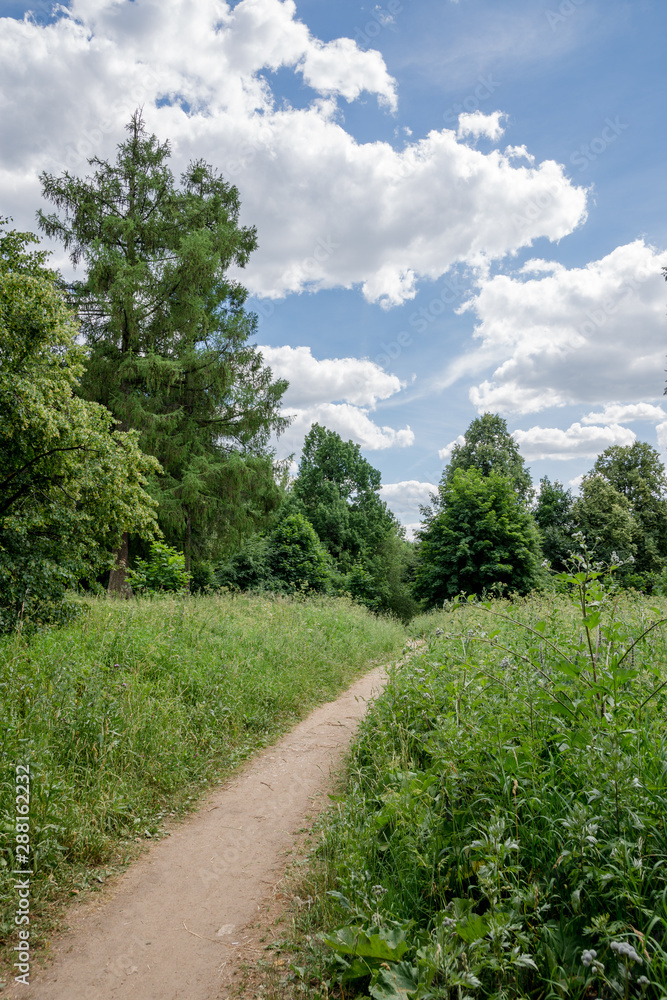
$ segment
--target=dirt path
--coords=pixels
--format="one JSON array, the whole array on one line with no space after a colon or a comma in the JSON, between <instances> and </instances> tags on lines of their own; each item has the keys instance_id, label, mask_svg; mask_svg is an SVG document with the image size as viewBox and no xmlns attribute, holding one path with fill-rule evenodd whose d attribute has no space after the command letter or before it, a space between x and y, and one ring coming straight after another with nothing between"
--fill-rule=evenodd
<instances>
[{"instance_id":1,"label":"dirt path","mask_svg":"<svg viewBox=\"0 0 667 1000\"><path fill-rule=\"evenodd\" d=\"M361 678L336 701L321 706L277 743L252 760L224 786L214 791L196 812L131 867L106 894L73 907L68 916L70 930L54 944L54 960L45 970L31 969L31 986L11 984L0 996L40 1000L212 1000L226 996L231 971L242 960L243 928L254 920L285 868L285 851L292 846L295 834L314 813L330 784L330 770L339 763L371 696L380 690L385 676L382 667Z\"/></svg>"}]
</instances>

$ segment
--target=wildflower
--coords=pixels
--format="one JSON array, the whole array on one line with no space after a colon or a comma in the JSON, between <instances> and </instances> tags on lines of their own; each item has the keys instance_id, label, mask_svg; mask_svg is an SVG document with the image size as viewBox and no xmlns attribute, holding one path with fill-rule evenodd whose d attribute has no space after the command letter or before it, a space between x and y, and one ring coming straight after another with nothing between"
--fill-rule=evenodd
<instances>
[{"instance_id":1,"label":"wildflower","mask_svg":"<svg viewBox=\"0 0 667 1000\"><path fill-rule=\"evenodd\" d=\"M636 981L639 986L644 989L650 985L648 978L642 974Z\"/></svg>"},{"instance_id":2,"label":"wildflower","mask_svg":"<svg viewBox=\"0 0 667 1000\"><path fill-rule=\"evenodd\" d=\"M590 950L587 949L583 950L581 959L582 963L585 967L590 967L593 963L597 956L597 951L593 949Z\"/></svg>"},{"instance_id":3,"label":"wildflower","mask_svg":"<svg viewBox=\"0 0 667 1000\"><path fill-rule=\"evenodd\" d=\"M373 895L378 899L385 895L388 890L381 885L374 885L372 888Z\"/></svg>"},{"instance_id":4,"label":"wildflower","mask_svg":"<svg viewBox=\"0 0 667 1000\"><path fill-rule=\"evenodd\" d=\"M625 957L639 964L642 964L642 959L632 945L627 942L617 942L615 941L611 943L611 949L619 955L619 957Z\"/></svg>"}]
</instances>

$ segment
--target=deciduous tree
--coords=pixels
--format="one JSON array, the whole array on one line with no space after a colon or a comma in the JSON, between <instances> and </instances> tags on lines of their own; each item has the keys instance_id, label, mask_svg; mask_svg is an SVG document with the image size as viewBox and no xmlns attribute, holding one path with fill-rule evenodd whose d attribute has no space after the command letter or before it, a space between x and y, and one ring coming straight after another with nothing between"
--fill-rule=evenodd
<instances>
[{"instance_id":1,"label":"deciduous tree","mask_svg":"<svg viewBox=\"0 0 667 1000\"><path fill-rule=\"evenodd\" d=\"M614 486L600 474L593 473L583 479L581 489L581 494L573 504L572 513L577 529L583 532L588 549L600 560L606 562L616 561L614 555L624 561L635 557L636 547L633 539L636 535L637 528L628 499L616 490Z\"/></svg>"},{"instance_id":2,"label":"deciduous tree","mask_svg":"<svg viewBox=\"0 0 667 1000\"><path fill-rule=\"evenodd\" d=\"M329 576L326 553L311 524L301 513L291 513L282 518L269 536L266 551L267 565L273 578L289 590L325 591Z\"/></svg>"},{"instance_id":3,"label":"deciduous tree","mask_svg":"<svg viewBox=\"0 0 667 1000\"><path fill-rule=\"evenodd\" d=\"M322 542L337 561L342 572L347 572L354 563L372 557L384 537L396 527L396 520L379 496L381 473L362 457L359 445L343 441L339 435L315 423L305 439L298 474L291 491Z\"/></svg>"},{"instance_id":4,"label":"deciduous tree","mask_svg":"<svg viewBox=\"0 0 667 1000\"><path fill-rule=\"evenodd\" d=\"M540 480L540 489L533 513L540 532L542 552L554 570L562 571L566 568L565 562L570 551L576 548L572 535L575 529L572 517L573 498L571 491L558 481L551 482L547 475Z\"/></svg>"},{"instance_id":5,"label":"deciduous tree","mask_svg":"<svg viewBox=\"0 0 667 1000\"><path fill-rule=\"evenodd\" d=\"M636 441L630 446L613 446L605 450L596 460L592 473L602 477L627 500L629 511L634 519L635 527L632 541L635 547L636 568L639 573L660 572L667 561L667 474L657 451L645 442Z\"/></svg>"},{"instance_id":6,"label":"deciduous tree","mask_svg":"<svg viewBox=\"0 0 667 1000\"><path fill-rule=\"evenodd\" d=\"M380 472L362 457L360 446L315 423L305 439L298 475L293 486L290 502L307 517L325 547L333 558L341 589L348 591L374 611L388 611L408 619L415 609L407 580L412 566L412 546L403 537L402 529L379 495L381 484Z\"/></svg>"},{"instance_id":7,"label":"deciduous tree","mask_svg":"<svg viewBox=\"0 0 667 1000\"><path fill-rule=\"evenodd\" d=\"M516 443L508 431L506 421L497 414L486 413L472 421L465 433L463 443L454 444L449 462L444 471L441 482L446 485L453 477L458 469L468 470L475 468L484 476L496 473L510 480L517 494L523 502L527 501L532 495L532 479Z\"/></svg>"},{"instance_id":8,"label":"deciduous tree","mask_svg":"<svg viewBox=\"0 0 667 1000\"><path fill-rule=\"evenodd\" d=\"M153 537L155 530L155 505L145 490L148 475L160 471L157 462L139 451L136 432L112 431L113 419L108 409L74 395L84 368L84 350L76 344L77 325L57 286L57 275L45 267L46 253L27 249L38 240L31 233L0 232L0 623L5 630L22 620L47 621L62 612L64 592L82 578L90 579L112 564L122 533L131 530Z\"/></svg>"},{"instance_id":9,"label":"deciduous tree","mask_svg":"<svg viewBox=\"0 0 667 1000\"><path fill-rule=\"evenodd\" d=\"M440 491L440 510L426 522L419 536L415 590L417 596L433 606L460 593L480 595L485 591L503 590L525 594L536 585L540 551L538 533L532 516L520 498L513 480L494 471L485 476L475 467L465 470L459 467L442 485Z\"/></svg>"}]
</instances>

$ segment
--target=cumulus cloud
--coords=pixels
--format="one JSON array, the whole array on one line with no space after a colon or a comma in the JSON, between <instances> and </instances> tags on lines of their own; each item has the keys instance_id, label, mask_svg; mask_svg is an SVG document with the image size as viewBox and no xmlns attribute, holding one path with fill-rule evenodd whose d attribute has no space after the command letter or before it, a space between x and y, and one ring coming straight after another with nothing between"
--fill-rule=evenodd
<instances>
[{"instance_id":1,"label":"cumulus cloud","mask_svg":"<svg viewBox=\"0 0 667 1000\"><path fill-rule=\"evenodd\" d=\"M457 445L461 446L465 443L465 439L464 435L458 435L458 437L443 448L438 451L439 458L447 462L451 457L454 447Z\"/></svg>"},{"instance_id":2,"label":"cumulus cloud","mask_svg":"<svg viewBox=\"0 0 667 1000\"><path fill-rule=\"evenodd\" d=\"M502 122L507 116L498 110L487 115L480 111L473 112L460 114L458 121L458 137L464 137L470 135L476 138L482 135L496 142L502 136L504 129Z\"/></svg>"},{"instance_id":3,"label":"cumulus cloud","mask_svg":"<svg viewBox=\"0 0 667 1000\"><path fill-rule=\"evenodd\" d=\"M369 416L367 410L345 403L323 403L304 409L286 407L285 411L294 417L292 424L279 440L279 455L286 455L301 449L304 439L314 422L318 423L337 433L345 440L351 440L360 445L362 449L370 451L383 450L394 447L410 447L414 442L414 434L409 426L398 430L388 426L379 426Z\"/></svg>"},{"instance_id":4,"label":"cumulus cloud","mask_svg":"<svg viewBox=\"0 0 667 1000\"><path fill-rule=\"evenodd\" d=\"M656 430L657 434L658 444L662 447L667 447L667 421L657 424Z\"/></svg>"},{"instance_id":5,"label":"cumulus cloud","mask_svg":"<svg viewBox=\"0 0 667 1000\"><path fill-rule=\"evenodd\" d=\"M414 443L414 434L409 426L398 429L376 423L369 414L375 409L378 402L399 392L405 384L372 361L352 357L320 360L314 358L309 347L274 347L264 346L259 348L267 365L271 368L274 376L288 380L289 387L283 399L283 414L294 417L291 425L278 441L278 455L283 456L300 450L305 436L314 422L338 433L346 440L352 440L366 450L381 450L393 447L408 447Z\"/></svg>"},{"instance_id":6,"label":"cumulus cloud","mask_svg":"<svg viewBox=\"0 0 667 1000\"><path fill-rule=\"evenodd\" d=\"M419 510L419 504L428 504L431 493L437 493L437 484L415 480L410 480L389 484L383 484L380 492L381 496L396 515L401 517Z\"/></svg>"},{"instance_id":7,"label":"cumulus cloud","mask_svg":"<svg viewBox=\"0 0 667 1000\"><path fill-rule=\"evenodd\" d=\"M621 400L654 399L661 395L664 346L664 284L660 269L667 264L667 254L636 240L585 266L569 269L553 262L531 261L515 276L503 274L480 279L478 292L463 306L476 314L478 321L474 335L480 345L448 371L440 382L446 384L466 370L470 372L496 364L492 375L471 388L470 397L480 412L487 410L528 413L566 404L601 404Z\"/></svg>"},{"instance_id":8,"label":"cumulus cloud","mask_svg":"<svg viewBox=\"0 0 667 1000\"><path fill-rule=\"evenodd\" d=\"M431 483L412 480L383 485L380 492L381 497L405 528L407 538L412 539L421 525L420 518L420 505L425 505L429 503L431 494L437 492L437 485Z\"/></svg>"},{"instance_id":9,"label":"cumulus cloud","mask_svg":"<svg viewBox=\"0 0 667 1000\"><path fill-rule=\"evenodd\" d=\"M350 357L318 360L313 357L309 347L275 347L261 346L260 350L267 365L272 369L274 376L289 380L289 387L284 398L285 405L300 407L315 403L341 401L374 409L378 400L384 400L400 391L404 384L394 375L388 373L376 363L369 360Z\"/></svg>"},{"instance_id":10,"label":"cumulus cloud","mask_svg":"<svg viewBox=\"0 0 667 1000\"><path fill-rule=\"evenodd\" d=\"M582 424L606 423L623 424L639 420L643 421L659 423L667 418L667 414L661 406L646 403L628 404L611 403L606 405L602 411L589 413L582 417Z\"/></svg>"},{"instance_id":11,"label":"cumulus cloud","mask_svg":"<svg viewBox=\"0 0 667 1000\"><path fill-rule=\"evenodd\" d=\"M344 129L337 101L352 101L364 92L373 94L389 110L396 108L396 85L378 51L363 51L349 38L320 41L299 18L294 0L242 0L234 6L221 0L144 0L141 4L108 0L73 0L50 25L5 18L0 21L0 87L13 98L0 107L0 130L13 138L0 153L0 198L13 206L14 221L30 225L40 201L38 175L41 170L85 172L88 155L112 156L131 112L142 104L149 129L172 140L176 174L193 157L205 157L240 187L243 222L257 225L260 247L241 277L253 293L270 298L310 289L359 286L368 300L389 307L414 297L420 278L436 279L456 263L500 258L542 237L557 241L585 220L587 191L573 184L554 160L537 164L511 150L483 153L459 141L453 129L436 130L396 151L388 142L358 142ZM277 100L271 89L271 71L291 69L312 89L312 99L299 109ZM469 127L495 132L494 115L468 121Z\"/></svg>"},{"instance_id":12,"label":"cumulus cloud","mask_svg":"<svg viewBox=\"0 0 667 1000\"><path fill-rule=\"evenodd\" d=\"M577 422L565 430L553 427L535 426L527 430L517 430L512 433L523 457L529 461L536 460L567 460L577 458L594 458L611 445L630 446L636 439L634 431L616 424L607 426L585 426Z\"/></svg>"}]
</instances>

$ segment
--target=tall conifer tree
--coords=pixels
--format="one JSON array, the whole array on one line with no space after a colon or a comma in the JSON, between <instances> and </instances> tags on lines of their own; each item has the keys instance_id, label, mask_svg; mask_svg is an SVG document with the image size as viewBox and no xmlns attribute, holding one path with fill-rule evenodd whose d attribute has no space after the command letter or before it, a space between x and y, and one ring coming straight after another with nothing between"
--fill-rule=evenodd
<instances>
[{"instance_id":1,"label":"tall conifer tree","mask_svg":"<svg viewBox=\"0 0 667 1000\"><path fill-rule=\"evenodd\" d=\"M70 283L68 290L90 350L82 392L109 407L121 429L138 428L142 449L158 458L165 472L151 487L160 504L159 521L169 540L184 547L188 569L193 555L215 554L266 516L279 500L267 441L272 430L280 432L287 422L279 414L279 403L288 383L273 378L256 348L248 343L256 328L256 316L245 311L246 290L226 274L231 265L244 267L257 244L255 229L239 226L239 193L202 160L190 164L177 188L168 165L169 144L148 133L139 110L127 125L128 139L119 145L115 163L91 158L92 177L42 175L43 194L63 215L38 213L41 229L64 244L74 265L85 265L86 278ZM127 554L127 537L119 554L119 571L109 588L122 588Z\"/></svg>"}]
</instances>

